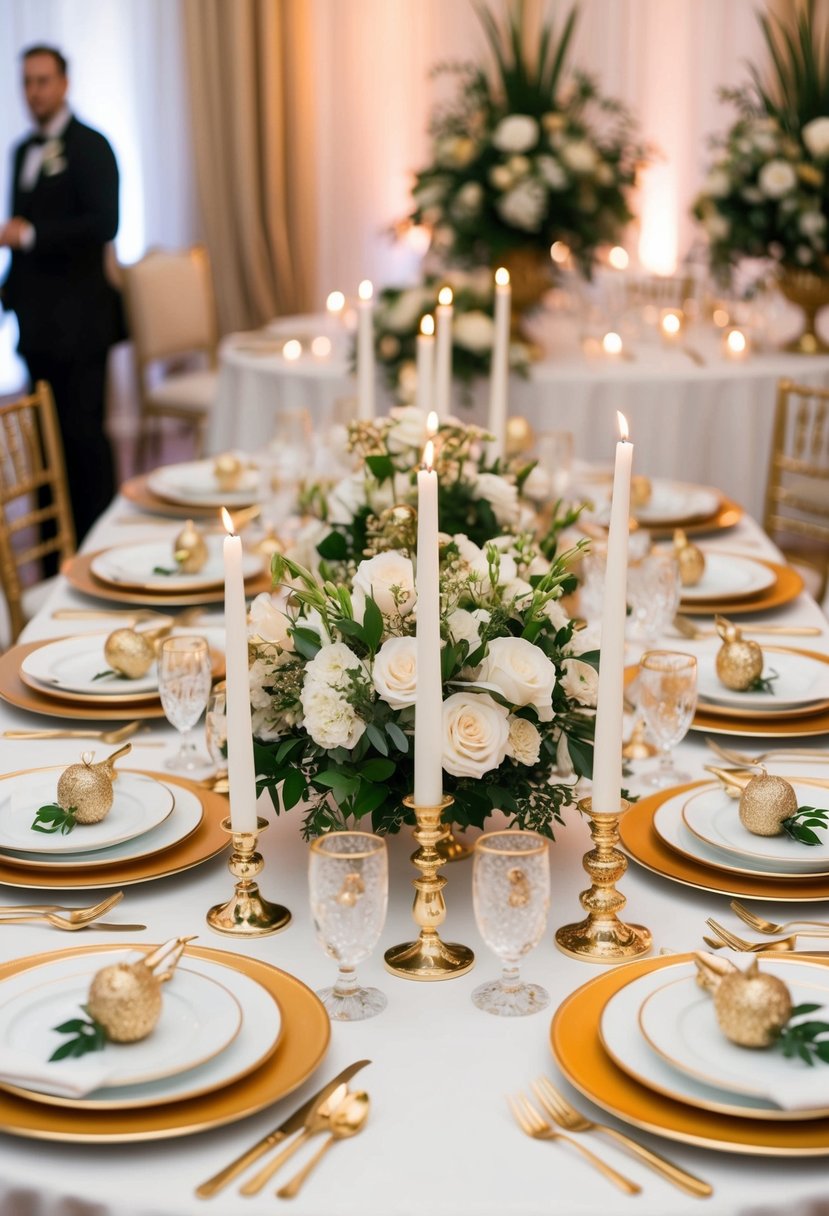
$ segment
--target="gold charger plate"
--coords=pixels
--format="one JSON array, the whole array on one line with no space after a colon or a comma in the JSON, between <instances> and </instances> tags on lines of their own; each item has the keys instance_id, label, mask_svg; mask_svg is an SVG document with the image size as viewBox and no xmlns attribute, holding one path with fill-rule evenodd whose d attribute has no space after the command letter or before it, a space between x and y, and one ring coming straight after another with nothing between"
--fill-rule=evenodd
<instances>
[{"instance_id":1,"label":"gold charger plate","mask_svg":"<svg viewBox=\"0 0 829 1216\"><path fill-rule=\"evenodd\" d=\"M0 884L31 889L100 889L130 885L179 873L214 858L230 846L228 835L220 826L227 813L227 798L184 778L152 771L148 775L174 788L179 786L195 794L202 803L203 815L200 825L186 837L158 853L92 866L74 867L69 865L57 867L30 862L9 864L5 858L0 858Z\"/></svg>"},{"instance_id":2,"label":"gold charger plate","mask_svg":"<svg viewBox=\"0 0 829 1216\"><path fill-rule=\"evenodd\" d=\"M755 558L757 562L773 571L776 576L776 582L769 587L753 596L735 600L723 600L689 601L681 600L680 609L684 615L709 616L723 614L729 617L774 609L792 601L802 592L804 585L802 577L790 567L763 559Z\"/></svg>"},{"instance_id":3,"label":"gold charger plate","mask_svg":"<svg viewBox=\"0 0 829 1216\"><path fill-rule=\"evenodd\" d=\"M221 585L196 592L158 592L142 591L124 587L117 587L100 581L92 574L91 567L92 561L106 550L99 550L91 553L79 554L65 562L61 571L71 585L83 593L93 597L117 602L158 608L195 606L203 604L224 603L224 589ZM261 574L245 582L245 595L249 597L272 590L272 581L269 570L265 569Z\"/></svg>"},{"instance_id":4,"label":"gold charger plate","mask_svg":"<svg viewBox=\"0 0 829 1216\"><path fill-rule=\"evenodd\" d=\"M112 705L110 697L103 694L91 702L70 700L28 685L23 681L20 670L20 663L29 653L48 643L44 640L14 645L0 656L0 699L31 712L71 720L87 720L110 721L161 718L165 716L159 699L124 701Z\"/></svg>"},{"instance_id":5,"label":"gold charger plate","mask_svg":"<svg viewBox=\"0 0 829 1216\"><path fill-rule=\"evenodd\" d=\"M710 781L697 781L651 795L632 805L620 819L620 840L628 855L645 869L685 886L741 898L783 902L829 901L829 879L818 876L794 876L783 879L771 877L765 878L718 869L673 850L658 836L653 825L653 815L665 801L679 794L709 785Z\"/></svg>"},{"instance_id":6,"label":"gold charger plate","mask_svg":"<svg viewBox=\"0 0 829 1216\"><path fill-rule=\"evenodd\" d=\"M651 535L655 539L672 538L675 530L679 526L688 535L701 535L726 530L735 526L741 519L744 513L743 508L731 499L723 496L718 510L711 516L684 524L674 523L662 526L658 525L654 526L642 525Z\"/></svg>"},{"instance_id":7,"label":"gold charger plate","mask_svg":"<svg viewBox=\"0 0 829 1216\"><path fill-rule=\"evenodd\" d=\"M142 474L129 479L120 485L119 492L133 504L148 512L177 519L210 519L221 523L219 509L214 506L206 507L173 503L161 498L148 488L148 474Z\"/></svg>"},{"instance_id":8,"label":"gold charger plate","mask_svg":"<svg viewBox=\"0 0 829 1216\"><path fill-rule=\"evenodd\" d=\"M674 1140L716 1150L766 1156L816 1156L829 1154L829 1117L795 1122L762 1120L702 1110L646 1087L616 1066L604 1050L597 1030L606 1002L631 980L655 970L670 968L693 958L692 953L630 962L595 977L565 999L554 1016L551 1028L551 1049L564 1076L592 1102L631 1125Z\"/></svg>"},{"instance_id":9,"label":"gold charger plate","mask_svg":"<svg viewBox=\"0 0 829 1216\"><path fill-rule=\"evenodd\" d=\"M213 948L188 946L188 955L216 962L254 979L272 996L282 1011L283 1029L278 1048L259 1068L239 1080L210 1093L163 1106L122 1110L97 1110L57 1107L25 1098L0 1090L0 1130L27 1137L81 1143L123 1143L193 1134L233 1122L262 1110L293 1091L309 1078L322 1061L330 1040L330 1020L318 997L297 978L262 961ZM70 956L75 951L71 948L0 964L0 980L52 960ZM123 951L123 944L79 948L83 953ZM138 949L153 949L142 944Z\"/></svg>"}]
</instances>

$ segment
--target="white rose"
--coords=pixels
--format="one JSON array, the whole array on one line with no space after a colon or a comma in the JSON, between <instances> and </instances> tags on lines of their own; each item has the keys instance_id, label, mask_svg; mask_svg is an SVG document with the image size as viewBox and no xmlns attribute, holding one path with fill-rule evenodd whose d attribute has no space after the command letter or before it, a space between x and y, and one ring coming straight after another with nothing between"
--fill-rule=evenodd
<instances>
[{"instance_id":1,"label":"white rose","mask_svg":"<svg viewBox=\"0 0 829 1216\"><path fill-rule=\"evenodd\" d=\"M335 690L322 684L306 682L301 693L301 699L304 716L304 728L318 746L328 749L344 747L350 750L356 745L366 728L365 722L357 716L355 711L348 701Z\"/></svg>"},{"instance_id":2,"label":"white rose","mask_svg":"<svg viewBox=\"0 0 829 1216\"><path fill-rule=\"evenodd\" d=\"M829 155L829 117L817 117L804 125L801 131L802 139L812 156L818 159Z\"/></svg>"},{"instance_id":3,"label":"white rose","mask_svg":"<svg viewBox=\"0 0 829 1216\"><path fill-rule=\"evenodd\" d=\"M273 741L279 738L284 731L282 723L274 718L269 709L253 709L251 716L251 725L252 733L255 738L264 742Z\"/></svg>"},{"instance_id":4,"label":"white rose","mask_svg":"<svg viewBox=\"0 0 829 1216\"><path fill-rule=\"evenodd\" d=\"M727 196L730 190L730 180L726 171L721 168L713 168L709 173L705 180L703 187L704 193L709 196L715 198L722 198Z\"/></svg>"},{"instance_id":5,"label":"white rose","mask_svg":"<svg viewBox=\"0 0 829 1216\"><path fill-rule=\"evenodd\" d=\"M540 229L547 207L547 192L542 182L529 178L521 181L496 201L495 206L501 217L507 224L525 231L536 232Z\"/></svg>"},{"instance_id":6,"label":"white rose","mask_svg":"<svg viewBox=\"0 0 829 1216\"><path fill-rule=\"evenodd\" d=\"M552 487L550 475L537 463L524 481L523 492L525 496L534 502L543 502L552 496Z\"/></svg>"},{"instance_id":7,"label":"white rose","mask_svg":"<svg viewBox=\"0 0 829 1216\"><path fill-rule=\"evenodd\" d=\"M518 519L519 509L518 491L515 484L494 473L479 473L474 486L479 497L488 501L499 524L503 526L516 523Z\"/></svg>"},{"instance_id":8,"label":"white rose","mask_svg":"<svg viewBox=\"0 0 829 1216\"><path fill-rule=\"evenodd\" d=\"M561 165L554 157L547 155L536 158L536 168L551 190L558 191L564 189L568 182L568 177Z\"/></svg>"},{"instance_id":9,"label":"white rose","mask_svg":"<svg viewBox=\"0 0 829 1216\"><path fill-rule=\"evenodd\" d=\"M417 683L416 638L407 636L391 638L384 642L375 658L373 672L374 687L379 697L394 709L402 709L415 704Z\"/></svg>"},{"instance_id":10,"label":"white rose","mask_svg":"<svg viewBox=\"0 0 829 1216\"><path fill-rule=\"evenodd\" d=\"M328 496L328 517L330 523L346 525L352 522L360 508L366 505L365 482L364 474L355 472L339 482L333 487Z\"/></svg>"},{"instance_id":11,"label":"white rose","mask_svg":"<svg viewBox=\"0 0 829 1216\"><path fill-rule=\"evenodd\" d=\"M533 595L533 589L530 583L520 577L512 580L502 587L502 594L505 602L509 602L515 600L519 601L518 606L519 610L523 610L527 605L528 599Z\"/></svg>"},{"instance_id":12,"label":"white rose","mask_svg":"<svg viewBox=\"0 0 829 1216\"><path fill-rule=\"evenodd\" d=\"M426 417L420 409L412 406L394 407L389 411L392 421L386 440L389 451L394 454L399 454L408 449L414 448L420 453L424 444L426 433Z\"/></svg>"},{"instance_id":13,"label":"white rose","mask_svg":"<svg viewBox=\"0 0 829 1216\"><path fill-rule=\"evenodd\" d=\"M460 692L450 696L443 702L443 753L442 764L445 771L454 776L478 778L501 765L505 757L509 738L508 711L486 694Z\"/></svg>"},{"instance_id":14,"label":"white rose","mask_svg":"<svg viewBox=\"0 0 829 1216\"><path fill-rule=\"evenodd\" d=\"M777 159L764 164L758 175L758 185L766 197L774 199L781 198L795 188L797 181L796 173L792 165L785 161Z\"/></svg>"},{"instance_id":15,"label":"white rose","mask_svg":"<svg viewBox=\"0 0 829 1216\"><path fill-rule=\"evenodd\" d=\"M318 569L320 558L317 547L332 531L331 527L324 521L312 518L300 528L290 545L286 549L286 555L299 564L314 572Z\"/></svg>"},{"instance_id":16,"label":"white rose","mask_svg":"<svg viewBox=\"0 0 829 1216\"><path fill-rule=\"evenodd\" d=\"M575 140L564 145L561 150L561 158L569 169L575 173L583 175L592 173L596 168L598 160L595 148L588 142L584 140Z\"/></svg>"},{"instance_id":17,"label":"white rose","mask_svg":"<svg viewBox=\"0 0 829 1216\"><path fill-rule=\"evenodd\" d=\"M579 659L573 658L565 660L562 666L562 672L561 685L568 698L588 707L595 707L597 701L598 683L598 673L593 666Z\"/></svg>"},{"instance_id":18,"label":"white rose","mask_svg":"<svg viewBox=\"0 0 829 1216\"><path fill-rule=\"evenodd\" d=\"M552 697L556 681L556 671L554 665L541 649L526 639L510 637L492 639L480 670L480 679L497 687L508 702L515 707L533 706L541 721L551 721L553 717Z\"/></svg>"},{"instance_id":19,"label":"white rose","mask_svg":"<svg viewBox=\"0 0 829 1216\"><path fill-rule=\"evenodd\" d=\"M826 226L826 220L824 216L821 212L814 210L804 212L800 217L798 224L800 230L804 235L811 236L816 236L823 232Z\"/></svg>"},{"instance_id":20,"label":"white rose","mask_svg":"<svg viewBox=\"0 0 829 1216\"><path fill-rule=\"evenodd\" d=\"M544 606L542 611L557 631L563 629L570 623L570 619L566 611L558 600L550 600Z\"/></svg>"},{"instance_id":21,"label":"white rose","mask_svg":"<svg viewBox=\"0 0 829 1216\"><path fill-rule=\"evenodd\" d=\"M248 636L266 642L275 644L285 650L293 650L293 642L288 633L288 628L291 622L284 609L284 599L280 596L275 598L270 593L264 592L255 597L251 604L248 616Z\"/></svg>"},{"instance_id":22,"label":"white rose","mask_svg":"<svg viewBox=\"0 0 829 1216\"><path fill-rule=\"evenodd\" d=\"M540 756L541 736L536 726L527 720L519 717L511 716L509 720L509 736L507 750L507 755L514 759L519 763L530 766L538 763Z\"/></svg>"},{"instance_id":23,"label":"white rose","mask_svg":"<svg viewBox=\"0 0 829 1216\"><path fill-rule=\"evenodd\" d=\"M522 153L527 151L538 142L539 134L538 122L532 117L527 115L513 114L505 117L498 123L492 135L492 143L500 151L507 153Z\"/></svg>"},{"instance_id":24,"label":"white rose","mask_svg":"<svg viewBox=\"0 0 829 1216\"><path fill-rule=\"evenodd\" d=\"M313 659L306 665L303 690L312 685L322 686L340 691L346 689L351 682L348 673L354 671L366 675L365 663L343 642L334 642L322 646Z\"/></svg>"},{"instance_id":25,"label":"white rose","mask_svg":"<svg viewBox=\"0 0 829 1216\"><path fill-rule=\"evenodd\" d=\"M255 709L268 709L272 702L272 696L268 689L273 679L273 665L269 662L262 658L257 658L249 667L249 684L251 707Z\"/></svg>"},{"instance_id":26,"label":"white rose","mask_svg":"<svg viewBox=\"0 0 829 1216\"><path fill-rule=\"evenodd\" d=\"M453 642L457 643L464 640L468 643L470 652L474 652L480 644L480 626L483 621L489 618L489 614L479 608L473 612L463 609L455 609L448 618L448 628Z\"/></svg>"},{"instance_id":27,"label":"white rose","mask_svg":"<svg viewBox=\"0 0 829 1216\"><path fill-rule=\"evenodd\" d=\"M480 311L475 310L456 315L453 325L452 336L454 343L475 353L480 353L490 350L493 344L494 334L494 323L490 316Z\"/></svg>"},{"instance_id":28,"label":"white rose","mask_svg":"<svg viewBox=\"0 0 829 1216\"><path fill-rule=\"evenodd\" d=\"M411 559L398 550L391 550L362 561L358 567L353 582L353 587L374 599L381 612L387 616L397 613L405 617L415 605L414 569Z\"/></svg>"}]
</instances>

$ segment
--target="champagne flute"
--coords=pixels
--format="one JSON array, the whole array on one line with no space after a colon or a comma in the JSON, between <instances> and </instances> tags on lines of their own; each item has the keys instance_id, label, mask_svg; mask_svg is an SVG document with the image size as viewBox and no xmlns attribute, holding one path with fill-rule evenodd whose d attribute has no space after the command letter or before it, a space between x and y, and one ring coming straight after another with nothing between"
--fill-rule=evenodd
<instances>
[{"instance_id":1,"label":"champagne flute","mask_svg":"<svg viewBox=\"0 0 829 1216\"><path fill-rule=\"evenodd\" d=\"M651 736L661 752L659 769L643 777L644 783L661 789L691 780L690 775L677 771L672 760L671 751L685 736L692 722L697 702L697 661L694 656L679 652L653 650L645 653L640 660L638 705Z\"/></svg>"},{"instance_id":2,"label":"champagne flute","mask_svg":"<svg viewBox=\"0 0 829 1216\"><path fill-rule=\"evenodd\" d=\"M520 978L520 959L538 944L546 927L550 896L550 876L547 840L535 832L510 830L483 834L475 843L473 874L473 897L476 922L486 944L502 961L502 973L499 979L483 984L472 992L472 1001L478 1008L497 1016L524 1016L541 1010L549 1004L549 993L538 984L522 982Z\"/></svg>"},{"instance_id":3,"label":"champagne flute","mask_svg":"<svg viewBox=\"0 0 829 1216\"><path fill-rule=\"evenodd\" d=\"M367 1019L379 1013L386 1007L387 999L378 989L360 987L355 966L367 958L377 943L386 918L388 891L388 867L386 841L379 836L359 831L330 832L312 841L309 868L310 901L317 937L327 954L338 962L339 972L335 985L317 993L333 1021L355 1021Z\"/></svg>"},{"instance_id":4,"label":"champagne flute","mask_svg":"<svg viewBox=\"0 0 829 1216\"><path fill-rule=\"evenodd\" d=\"M212 666L208 643L204 637L177 636L163 640L160 650L158 664L159 692L163 710L168 720L183 736L180 748L176 755L165 762L167 767L179 772L196 773L212 766L210 759L199 751L192 739L187 737L205 709L211 689Z\"/></svg>"}]
</instances>

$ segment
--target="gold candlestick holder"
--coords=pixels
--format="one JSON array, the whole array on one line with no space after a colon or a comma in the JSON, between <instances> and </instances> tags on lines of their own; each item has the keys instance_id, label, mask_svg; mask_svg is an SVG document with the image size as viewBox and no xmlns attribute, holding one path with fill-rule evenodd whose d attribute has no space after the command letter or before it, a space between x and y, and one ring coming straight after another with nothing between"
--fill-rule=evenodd
<instances>
[{"instance_id":1,"label":"gold candlestick holder","mask_svg":"<svg viewBox=\"0 0 829 1216\"><path fill-rule=\"evenodd\" d=\"M648 929L640 925L629 925L619 920L617 914L626 905L626 899L615 887L626 871L627 859L616 847L619 840L619 818L630 804L622 799L620 812L599 812L592 809L592 798L578 802L579 809L589 816L594 847L585 854L582 865L593 882L590 889L581 893L580 901L587 914L586 920L559 928L555 936L556 945L565 954L584 961L599 963L615 963L637 957L651 950L652 936Z\"/></svg>"},{"instance_id":2,"label":"gold candlestick holder","mask_svg":"<svg viewBox=\"0 0 829 1216\"><path fill-rule=\"evenodd\" d=\"M443 834L436 844L436 851L443 862L450 863L466 859L470 856L473 850L470 846L457 839L449 825L444 825Z\"/></svg>"},{"instance_id":3,"label":"gold candlestick holder","mask_svg":"<svg viewBox=\"0 0 829 1216\"><path fill-rule=\"evenodd\" d=\"M237 881L233 895L226 903L214 905L205 916L209 927L219 933L232 936L261 936L277 932L287 926L291 919L290 911L279 905L270 903L260 893L256 878L264 868L264 859L257 850L258 838L269 825L265 818L257 818L257 832L235 833L229 816L222 821L221 826L232 838L232 849L228 862L228 869Z\"/></svg>"},{"instance_id":4,"label":"gold candlestick holder","mask_svg":"<svg viewBox=\"0 0 829 1216\"><path fill-rule=\"evenodd\" d=\"M467 946L442 942L437 929L445 921L446 909L443 893L447 880L436 872L443 861L436 846L445 833L441 818L444 810L453 803L453 798L446 796L439 805L428 807L417 806L411 796L404 799L405 805L414 810L417 825L413 834L419 846L410 859L422 874L412 881L416 892L413 905L413 918L421 930L417 940L390 948L384 955L386 969L404 979L427 981L443 980L466 974L474 965L474 954Z\"/></svg>"}]
</instances>

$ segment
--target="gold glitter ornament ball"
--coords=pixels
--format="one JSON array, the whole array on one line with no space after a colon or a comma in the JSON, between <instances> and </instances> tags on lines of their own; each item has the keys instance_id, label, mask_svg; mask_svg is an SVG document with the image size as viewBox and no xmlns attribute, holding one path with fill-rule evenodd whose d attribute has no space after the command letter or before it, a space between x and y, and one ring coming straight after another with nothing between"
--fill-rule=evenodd
<instances>
[{"instance_id":1,"label":"gold glitter ornament ball","mask_svg":"<svg viewBox=\"0 0 829 1216\"><path fill-rule=\"evenodd\" d=\"M728 1039L738 1045L753 1048L766 1048L773 1043L791 1016L792 1004L788 989L780 979L767 973L761 973L755 958L746 972L735 971L722 978L714 994L714 1007L719 1026Z\"/></svg>"},{"instance_id":2,"label":"gold glitter ornament ball","mask_svg":"<svg viewBox=\"0 0 829 1216\"><path fill-rule=\"evenodd\" d=\"M90 987L87 1006L90 1015L103 1026L107 1036L111 1041L126 1043L139 1041L149 1035L156 1025L160 1016L162 1000L160 983L142 960L133 964L119 963L105 967L94 976Z\"/></svg>"},{"instance_id":3,"label":"gold glitter ornament ball","mask_svg":"<svg viewBox=\"0 0 829 1216\"><path fill-rule=\"evenodd\" d=\"M748 831L759 836L776 836L782 833L781 822L795 814L798 809L798 800L794 789L789 782L778 776L769 775L765 771L748 782L741 794L739 804L739 819Z\"/></svg>"},{"instance_id":4,"label":"gold glitter ornament ball","mask_svg":"<svg viewBox=\"0 0 829 1216\"><path fill-rule=\"evenodd\" d=\"M740 629L723 618L716 618L718 632L723 640L723 644L717 654L715 662L717 676L727 688L737 691L746 691L761 676L764 664L763 651L757 642L743 638Z\"/></svg>"},{"instance_id":5,"label":"gold glitter ornament ball","mask_svg":"<svg viewBox=\"0 0 829 1216\"><path fill-rule=\"evenodd\" d=\"M83 824L97 823L105 818L112 806L114 798L112 779L105 762L92 765L92 753L85 753L82 763L73 765L66 769L59 779L57 789L57 802L64 809L73 809L76 821Z\"/></svg>"},{"instance_id":6,"label":"gold glitter ornament ball","mask_svg":"<svg viewBox=\"0 0 829 1216\"><path fill-rule=\"evenodd\" d=\"M208 549L203 536L192 520L187 520L185 526L175 539L173 547L175 560L181 571L185 573L197 573L202 570L208 559Z\"/></svg>"},{"instance_id":7,"label":"gold glitter ornament ball","mask_svg":"<svg viewBox=\"0 0 829 1216\"><path fill-rule=\"evenodd\" d=\"M243 468L241 460L234 453L224 453L216 458L213 468L214 476L220 490L225 491L233 491L237 488L242 476Z\"/></svg>"},{"instance_id":8,"label":"gold glitter ornament ball","mask_svg":"<svg viewBox=\"0 0 829 1216\"><path fill-rule=\"evenodd\" d=\"M673 536L674 549L678 564L681 582L683 587L689 587L697 585L702 578L705 570L705 556L699 548L688 541L686 534L683 530L677 529Z\"/></svg>"},{"instance_id":9,"label":"gold glitter ornament ball","mask_svg":"<svg viewBox=\"0 0 829 1216\"><path fill-rule=\"evenodd\" d=\"M131 628L123 628L115 631L107 637L104 647L104 657L111 668L126 678L137 679L146 675L155 659L155 649L151 640Z\"/></svg>"},{"instance_id":10,"label":"gold glitter ornament ball","mask_svg":"<svg viewBox=\"0 0 829 1216\"><path fill-rule=\"evenodd\" d=\"M630 489L630 503L632 507L644 507L650 502L652 495L652 484L649 478L643 475L632 475Z\"/></svg>"}]
</instances>

